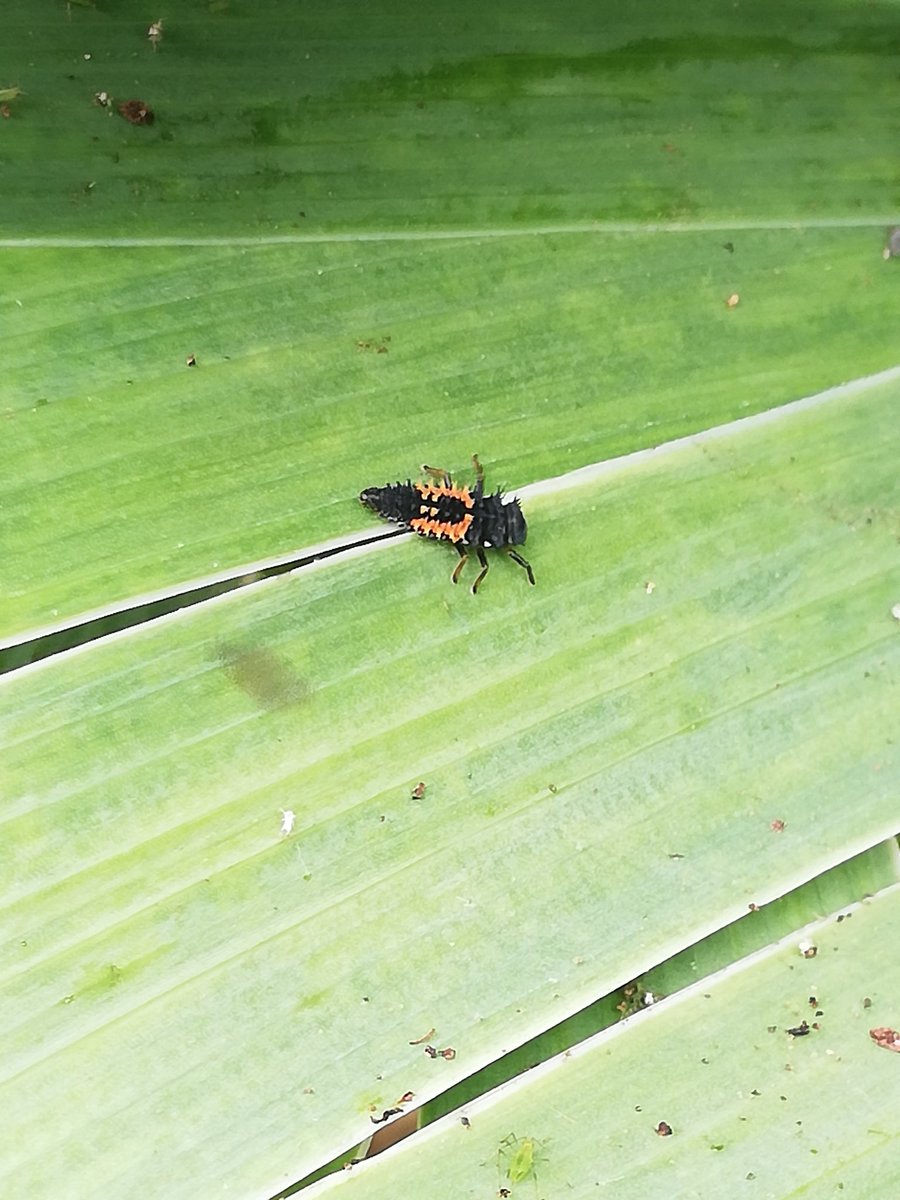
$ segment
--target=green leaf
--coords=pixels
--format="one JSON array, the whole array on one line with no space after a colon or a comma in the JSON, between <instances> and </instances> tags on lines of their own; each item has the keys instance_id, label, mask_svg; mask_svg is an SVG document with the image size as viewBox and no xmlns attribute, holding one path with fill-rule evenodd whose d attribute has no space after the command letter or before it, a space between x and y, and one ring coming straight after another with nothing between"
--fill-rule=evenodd
<instances>
[{"instance_id":1,"label":"green leaf","mask_svg":"<svg viewBox=\"0 0 900 1200\"><path fill-rule=\"evenodd\" d=\"M517 1194L617 1197L637 1191L651 1198L678 1195L737 1195L748 1189L775 1197L854 1193L889 1195L896 1180L900 1086L896 1057L875 1044L868 1030L897 1020L894 999L900 978L896 956L884 953L900 914L900 892L894 888L807 932L819 945L815 959L803 959L795 938L736 964L523 1077L516 1086L468 1108L469 1128L451 1116L375 1163L338 1176L315 1194L342 1194L349 1182L353 1195L367 1199L399 1194L489 1195L504 1185ZM534 1182L510 1179L509 1130L521 1146L529 1137L535 1141ZM673 1132L658 1136L661 1121ZM791 1036L806 1022L808 1034Z\"/></svg>"},{"instance_id":2,"label":"green leaf","mask_svg":"<svg viewBox=\"0 0 900 1200\"><path fill-rule=\"evenodd\" d=\"M509 489L775 406L846 378L891 366L894 273L880 260L870 232L743 232L729 256L719 233L551 238L494 239L452 242L214 250L18 251L10 257L6 432L11 468L0 484L4 584L0 604L4 641L211 579L238 575L373 524L355 500L363 487L414 474L423 460L460 469L478 451L493 485ZM742 304L730 311L724 301L737 290Z\"/></svg>"},{"instance_id":3,"label":"green leaf","mask_svg":"<svg viewBox=\"0 0 900 1200\"><path fill-rule=\"evenodd\" d=\"M895 28L891 8L769 0L726 10L715 0L693 0L687 8L652 2L637 7L572 0L552 7L529 0L503 0L489 10L469 0L436 13L426 4L344 5L328 11L261 0L195 5L165 15L163 39L156 52L147 34L154 12L135 0L86 11L8 0L4 7L7 69L28 93L27 106L4 131L6 235L185 236L273 234L304 237L327 230L533 229L601 222L757 221L887 220L897 207L892 122ZM156 113L153 126L132 126L91 100L102 89L119 102L139 97Z\"/></svg>"},{"instance_id":4,"label":"green leaf","mask_svg":"<svg viewBox=\"0 0 900 1200\"><path fill-rule=\"evenodd\" d=\"M892 736L898 642L889 602L900 586L893 497L896 381L686 443L530 501L536 589L509 565L496 562L478 598L446 582L449 552L409 541L269 582L6 679L3 764L11 806L5 875L15 879L4 1008L12 1144L28 1148L9 1185L39 1193L62 1173L88 1190L112 1175L127 1190L153 1170L157 1185L173 1198L226 1175L240 1192L273 1192L357 1140L371 1104L380 1110L410 1089L423 1099L747 910L773 898L894 829L898 759ZM64 1111L90 1113L91 1163L55 1134ZM457 1059L432 1061L409 1044L431 1028ZM297 812L293 837L279 838L279 808ZM427 782L425 800L410 799L417 779Z\"/></svg>"},{"instance_id":5,"label":"green leaf","mask_svg":"<svg viewBox=\"0 0 900 1200\"><path fill-rule=\"evenodd\" d=\"M479 452L492 487L521 491L537 587L497 553L480 595L450 586L451 549L407 538L333 558L6 675L0 682L3 910L0 1099L6 1122L0 1177L10 1193L270 1197L360 1142L407 1091L426 1104L533 1038L717 931L726 962L745 954L749 910L770 943L765 906L860 854L868 865L852 891L885 889L870 850L896 834L898 440L893 269L880 253L895 199L893 22L882 8L689 5L531 5L321 9L262 0L213 0L188 12L150 14L134 0L44 6L12 0L3 8L9 114L0 114L4 183L4 471L0 488L0 638L7 667L27 656L22 638L266 567L379 526L356 502L360 488L413 474L422 459L459 472ZM874 943L888 945L895 899L882 891L809 960L775 952L623 1027L586 1085L553 1116L545 1102L566 1069L522 1081L520 1111L487 1101L476 1126L418 1140L351 1182L400 1194L417 1171L432 1191L546 1193L615 1182L616 1154L638 1163L633 1191L736 1193L734 1162L765 1160L761 1177L815 1193L821 1163L853 1162L839 1182L887 1179L894 1133L870 1109L893 1104L893 1057L866 1037L864 997L897 1027L870 978ZM719 1105L701 1059L677 1056L702 1034L726 1074L749 1036L800 1115L770 1092L746 1142L734 1096ZM809 1133L834 1060L815 1033L788 1043L754 1031L805 1015L810 974L838 1016L843 1113L824 1101L821 1146ZM664 1101L674 1138L633 1123L636 1086ZM129 125L116 106L134 98L154 111L154 124ZM872 1061L885 1076L850 1113Z\"/></svg>"}]
</instances>

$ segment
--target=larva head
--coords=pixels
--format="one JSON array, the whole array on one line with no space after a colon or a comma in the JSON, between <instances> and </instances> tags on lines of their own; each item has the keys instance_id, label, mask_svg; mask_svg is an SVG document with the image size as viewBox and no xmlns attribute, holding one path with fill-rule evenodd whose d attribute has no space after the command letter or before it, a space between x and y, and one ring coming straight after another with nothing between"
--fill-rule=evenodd
<instances>
[{"instance_id":1,"label":"larva head","mask_svg":"<svg viewBox=\"0 0 900 1200\"><path fill-rule=\"evenodd\" d=\"M525 543L527 534L527 524L518 499L503 500L503 509L506 521L506 536L505 545L521 545Z\"/></svg>"}]
</instances>

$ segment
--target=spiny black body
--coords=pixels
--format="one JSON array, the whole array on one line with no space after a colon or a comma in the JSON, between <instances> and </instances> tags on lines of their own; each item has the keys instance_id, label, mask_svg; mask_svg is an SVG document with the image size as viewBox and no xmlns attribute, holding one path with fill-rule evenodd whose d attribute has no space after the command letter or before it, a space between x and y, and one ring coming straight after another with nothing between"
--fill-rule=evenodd
<instances>
[{"instance_id":1,"label":"spiny black body","mask_svg":"<svg viewBox=\"0 0 900 1200\"><path fill-rule=\"evenodd\" d=\"M409 529L423 537L453 542L461 558L451 577L455 584L468 557L467 546L475 550L481 569L471 589L475 595L488 570L485 548L501 549L526 571L530 584L535 582L531 567L513 547L525 544L527 527L518 498L505 499L500 491L485 496L483 471L477 457L472 456L477 478L473 489L454 483L448 473L442 469L422 467L438 483L408 481L365 489L360 495L360 501L383 518Z\"/></svg>"}]
</instances>

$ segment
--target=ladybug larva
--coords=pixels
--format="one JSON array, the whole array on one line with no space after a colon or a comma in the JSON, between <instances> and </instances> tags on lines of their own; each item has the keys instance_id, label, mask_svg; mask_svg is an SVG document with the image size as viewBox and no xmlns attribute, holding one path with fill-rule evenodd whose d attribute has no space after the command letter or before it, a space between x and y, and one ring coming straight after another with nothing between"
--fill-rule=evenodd
<instances>
[{"instance_id":1,"label":"ladybug larva","mask_svg":"<svg viewBox=\"0 0 900 1200\"><path fill-rule=\"evenodd\" d=\"M531 566L514 548L525 543L528 528L518 498L504 498L501 491L484 496L484 472L475 454L473 460L476 476L474 489L454 482L446 470L424 466L421 470L435 482L403 482L365 489L360 495L360 502L385 519L410 530L421 537L452 542L461 558L450 577L456 584L468 558L469 548L474 549L481 568L471 590L475 595L489 568L485 549L501 549L526 572L530 585L536 583Z\"/></svg>"}]
</instances>

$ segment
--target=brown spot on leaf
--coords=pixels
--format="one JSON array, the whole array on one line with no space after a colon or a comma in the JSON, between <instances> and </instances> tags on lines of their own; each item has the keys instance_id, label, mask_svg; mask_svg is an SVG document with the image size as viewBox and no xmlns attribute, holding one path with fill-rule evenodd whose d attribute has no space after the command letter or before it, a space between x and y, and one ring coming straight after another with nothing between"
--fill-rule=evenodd
<instances>
[{"instance_id":1,"label":"brown spot on leaf","mask_svg":"<svg viewBox=\"0 0 900 1200\"><path fill-rule=\"evenodd\" d=\"M118 105L118 110L121 115L132 124L141 125L151 125L155 121L154 113L144 101L137 99L132 99Z\"/></svg>"},{"instance_id":2,"label":"brown spot on leaf","mask_svg":"<svg viewBox=\"0 0 900 1200\"><path fill-rule=\"evenodd\" d=\"M306 680L296 672L291 665L268 648L234 644L224 644L219 649L219 658L226 675L231 682L247 694L262 708L271 709L280 708L306 700L310 690Z\"/></svg>"}]
</instances>

